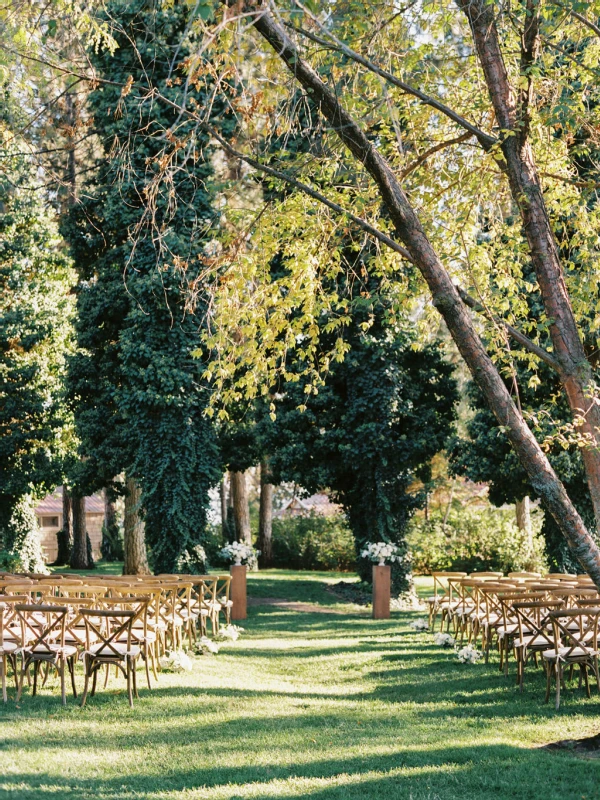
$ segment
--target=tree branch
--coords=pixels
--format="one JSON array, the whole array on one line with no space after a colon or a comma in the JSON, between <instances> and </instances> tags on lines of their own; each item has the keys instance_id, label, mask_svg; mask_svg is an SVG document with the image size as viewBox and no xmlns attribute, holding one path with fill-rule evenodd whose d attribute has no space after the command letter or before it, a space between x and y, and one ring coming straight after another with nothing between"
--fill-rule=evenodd
<instances>
[{"instance_id":1,"label":"tree branch","mask_svg":"<svg viewBox=\"0 0 600 800\"><path fill-rule=\"evenodd\" d=\"M530 339L518 330L500 318L490 315L483 305L473 298L463 289L457 285L457 290L461 298L466 305L477 312L485 315L498 325L504 327L509 336L543 361L558 373L560 366L557 361L546 351L537 345Z\"/></svg>"},{"instance_id":2,"label":"tree branch","mask_svg":"<svg viewBox=\"0 0 600 800\"><path fill-rule=\"evenodd\" d=\"M476 137L485 151L489 151L497 141L494 137L485 133L444 104L406 83L353 50L330 34L335 44L309 31L286 22L286 27L315 42L331 50L339 52L383 78L394 86L415 97L425 104L430 106L443 114Z\"/></svg>"},{"instance_id":3,"label":"tree branch","mask_svg":"<svg viewBox=\"0 0 600 800\"><path fill-rule=\"evenodd\" d=\"M405 178L422 164L430 157L437 152L447 147L467 141L473 134L467 132L459 136L453 138L436 144L423 153L406 167L400 174L400 180Z\"/></svg>"}]
</instances>

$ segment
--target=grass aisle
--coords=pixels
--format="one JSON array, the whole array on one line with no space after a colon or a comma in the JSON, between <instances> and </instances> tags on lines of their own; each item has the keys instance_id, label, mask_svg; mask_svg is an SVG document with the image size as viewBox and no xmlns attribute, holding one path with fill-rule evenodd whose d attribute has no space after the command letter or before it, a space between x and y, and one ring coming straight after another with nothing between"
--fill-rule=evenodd
<instances>
[{"instance_id":1,"label":"grass aisle","mask_svg":"<svg viewBox=\"0 0 600 800\"><path fill-rule=\"evenodd\" d=\"M407 625L414 614L395 614L391 621L374 622L356 608L337 604L325 587L332 574L268 572L250 577L250 595L319 605L323 610L307 613L271 605L251 606L244 638L224 647L218 657L198 659L193 674L161 676L160 685L149 694L140 675L141 698L130 712L120 683L114 681L82 710L72 699L63 711L55 684L35 699L26 693L18 710L12 699L0 715L0 798L134 800L268 798L306 797L315 800L463 800L517 798L559 800L600 798L600 762L545 752L538 746L560 739L590 735L600 731L600 701L597 691L589 701L576 691L567 692L560 713L543 704L543 679L529 671L524 695L498 673L496 662L487 666L457 665L449 653L433 646L431 634L413 632Z\"/></svg>"}]
</instances>

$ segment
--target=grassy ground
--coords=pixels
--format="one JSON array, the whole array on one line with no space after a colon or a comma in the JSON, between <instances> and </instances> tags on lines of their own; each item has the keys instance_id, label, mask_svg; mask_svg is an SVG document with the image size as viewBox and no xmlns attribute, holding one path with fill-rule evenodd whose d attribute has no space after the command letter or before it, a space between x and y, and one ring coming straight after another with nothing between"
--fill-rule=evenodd
<instances>
[{"instance_id":1,"label":"grassy ground","mask_svg":"<svg viewBox=\"0 0 600 800\"><path fill-rule=\"evenodd\" d=\"M524 695L498 673L496 664L463 666L454 662L451 654L433 646L431 634L412 632L407 623L417 614L395 614L390 621L375 622L354 607L339 605L325 587L339 575L272 571L250 576L249 591L253 597L276 597L321 605L324 612L302 613L272 605L252 606L243 639L223 648L219 656L198 658L193 674L163 676L152 694L143 689L133 711L129 711L121 684L114 681L82 710L72 699L63 711L54 685L36 699L26 694L17 710L12 699L0 716L0 798L44 800L103 798L169 800L305 797L314 800L472 800L515 798L545 800L600 797L600 762L540 750L543 743L600 732L599 694L587 701L576 691L567 692L559 713L543 703L543 679L529 674Z\"/></svg>"}]
</instances>

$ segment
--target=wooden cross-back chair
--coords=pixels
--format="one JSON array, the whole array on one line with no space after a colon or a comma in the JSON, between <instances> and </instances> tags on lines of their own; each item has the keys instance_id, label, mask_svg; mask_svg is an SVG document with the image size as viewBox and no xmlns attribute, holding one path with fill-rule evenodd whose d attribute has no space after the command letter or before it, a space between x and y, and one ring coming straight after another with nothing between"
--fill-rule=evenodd
<instances>
[{"instance_id":1,"label":"wooden cross-back chair","mask_svg":"<svg viewBox=\"0 0 600 800\"><path fill-rule=\"evenodd\" d=\"M461 578L466 577L466 572L432 571L434 596L428 598L429 612L429 626L431 630L434 627L437 615L441 609L443 604L448 604L450 589L447 578Z\"/></svg>"},{"instance_id":2,"label":"wooden cross-back chair","mask_svg":"<svg viewBox=\"0 0 600 800\"><path fill-rule=\"evenodd\" d=\"M503 614L499 594L515 589L515 585L507 582L485 581L478 587L476 609L473 616L473 636L468 640L476 643L479 634L481 634L481 643L485 656L485 663L489 662L489 653L494 635L503 622Z\"/></svg>"},{"instance_id":3,"label":"wooden cross-back chair","mask_svg":"<svg viewBox=\"0 0 600 800\"><path fill-rule=\"evenodd\" d=\"M564 685L564 668L569 666L571 671L575 665L579 666L580 674L580 684L584 681L588 699L591 695L588 671L591 670L595 677L597 686L600 692L600 677L598 659L598 632L600 613L600 607L587 607L550 611L548 615L552 624L553 645L541 654L546 662L546 672L547 680L545 702L549 700L553 674L556 682L556 709L559 710L561 685Z\"/></svg>"},{"instance_id":4,"label":"wooden cross-back chair","mask_svg":"<svg viewBox=\"0 0 600 800\"><path fill-rule=\"evenodd\" d=\"M224 615L226 625L231 624L231 610L233 606L233 602L230 597L231 583L231 575L219 575L216 587L217 602L219 603L221 611Z\"/></svg>"},{"instance_id":5,"label":"wooden cross-back chair","mask_svg":"<svg viewBox=\"0 0 600 800\"><path fill-rule=\"evenodd\" d=\"M133 708L133 694L137 699L136 664L142 649L134 643L132 633L133 623L136 613L135 606L142 602L147 606L147 598L133 598L129 599L119 598L118 604L111 608L93 609L82 609L86 630L86 644L83 657L85 682L81 705L85 706L89 690L90 679L92 683L91 696L95 694L98 671L101 667L114 665L126 678L129 705Z\"/></svg>"},{"instance_id":6,"label":"wooden cross-back chair","mask_svg":"<svg viewBox=\"0 0 600 800\"><path fill-rule=\"evenodd\" d=\"M55 666L60 676L62 705L66 705L65 666L69 669L74 696L76 696L74 672L75 660L77 656L77 646L66 644L65 637L68 610L66 606L42 603L15 604L16 614L21 624L21 653L22 661L17 698L18 703L22 693L24 680L29 667L33 665L33 696L37 691L37 683L40 666L44 664Z\"/></svg>"},{"instance_id":7,"label":"wooden cross-back chair","mask_svg":"<svg viewBox=\"0 0 600 800\"><path fill-rule=\"evenodd\" d=\"M140 647L141 656L145 666L148 688L152 689L149 671L150 666L156 680L158 680L159 637L154 622L162 591L160 587L141 583L123 584L117 587L113 587L111 591L111 597L99 602L105 607L119 606L121 600L131 605L135 613L132 622L132 642Z\"/></svg>"},{"instance_id":8,"label":"wooden cross-back chair","mask_svg":"<svg viewBox=\"0 0 600 800\"><path fill-rule=\"evenodd\" d=\"M14 608L16 604L26 603L28 598L23 596L12 596L8 598L0 598L0 660L3 703L6 703L8 698L6 685L7 667L9 663L13 671L16 692L18 689L17 653L21 646L21 628Z\"/></svg>"},{"instance_id":9,"label":"wooden cross-back chair","mask_svg":"<svg viewBox=\"0 0 600 800\"><path fill-rule=\"evenodd\" d=\"M446 574L446 597L439 603L440 619L440 631L443 631L445 623L449 632L454 618L454 611L458 606L461 601L461 581L468 577L461 573Z\"/></svg>"},{"instance_id":10,"label":"wooden cross-back chair","mask_svg":"<svg viewBox=\"0 0 600 800\"><path fill-rule=\"evenodd\" d=\"M514 603L512 607L517 619L518 629L518 634L513 641L513 648L515 652L517 663L517 684L523 692L525 667L532 655L537 665L537 655L552 647L553 640L551 629L549 631L549 613L563 607L563 601L544 598L542 600L519 602Z\"/></svg>"}]
</instances>

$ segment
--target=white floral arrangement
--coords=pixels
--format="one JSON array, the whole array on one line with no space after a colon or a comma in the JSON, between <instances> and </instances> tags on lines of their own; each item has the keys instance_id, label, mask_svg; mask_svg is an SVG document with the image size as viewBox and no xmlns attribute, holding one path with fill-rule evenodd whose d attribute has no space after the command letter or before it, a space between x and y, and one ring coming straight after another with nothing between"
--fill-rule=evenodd
<instances>
[{"instance_id":1,"label":"white floral arrangement","mask_svg":"<svg viewBox=\"0 0 600 800\"><path fill-rule=\"evenodd\" d=\"M196 647L198 652L203 655L215 655L219 653L219 645L213 640L206 636L202 636L197 643Z\"/></svg>"},{"instance_id":2,"label":"white floral arrangement","mask_svg":"<svg viewBox=\"0 0 600 800\"><path fill-rule=\"evenodd\" d=\"M414 630L419 632L422 631L426 631L430 628L428 622L424 619L419 618L415 620L410 623L410 627Z\"/></svg>"},{"instance_id":3,"label":"white floral arrangement","mask_svg":"<svg viewBox=\"0 0 600 800\"><path fill-rule=\"evenodd\" d=\"M182 650L177 650L175 651L167 651L159 660L159 664L162 670L166 672L190 672L193 668L193 662L189 655Z\"/></svg>"},{"instance_id":4,"label":"white floral arrangement","mask_svg":"<svg viewBox=\"0 0 600 800\"><path fill-rule=\"evenodd\" d=\"M398 547L392 543L386 542L378 542L374 543L369 543L365 549L360 554L361 558L366 558L382 567L387 563L399 562L403 560Z\"/></svg>"},{"instance_id":5,"label":"white floral arrangement","mask_svg":"<svg viewBox=\"0 0 600 800\"><path fill-rule=\"evenodd\" d=\"M236 541L223 547L220 552L221 557L234 563L234 565L238 566L244 563L250 566L255 563L260 552L249 545Z\"/></svg>"},{"instance_id":6,"label":"white floral arrangement","mask_svg":"<svg viewBox=\"0 0 600 800\"><path fill-rule=\"evenodd\" d=\"M223 641L230 641L234 642L238 640L242 632L244 632L244 628L231 624L221 627L217 635L217 639Z\"/></svg>"},{"instance_id":7,"label":"white floral arrangement","mask_svg":"<svg viewBox=\"0 0 600 800\"><path fill-rule=\"evenodd\" d=\"M471 644L468 644L460 649L456 648L456 657L459 662L465 664L467 663L474 664L482 658L482 653L474 648Z\"/></svg>"},{"instance_id":8,"label":"white floral arrangement","mask_svg":"<svg viewBox=\"0 0 600 800\"><path fill-rule=\"evenodd\" d=\"M455 639L450 633L439 632L433 635L434 643L436 646L447 647L453 647L455 644Z\"/></svg>"}]
</instances>

